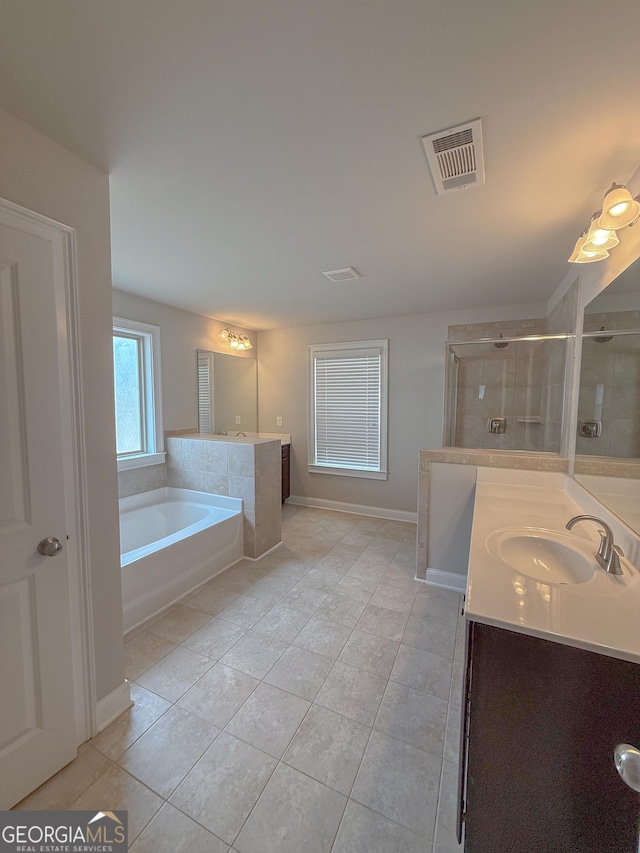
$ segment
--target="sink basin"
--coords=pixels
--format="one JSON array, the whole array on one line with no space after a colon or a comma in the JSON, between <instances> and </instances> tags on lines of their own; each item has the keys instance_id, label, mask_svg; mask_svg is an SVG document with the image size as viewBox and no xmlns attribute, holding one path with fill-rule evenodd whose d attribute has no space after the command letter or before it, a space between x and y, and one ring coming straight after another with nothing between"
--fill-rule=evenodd
<instances>
[{"instance_id":1,"label":"sink basin","mask_svg":"<svg viewBox=\"0 0 640 853\"><path fill-rule=\"evenodd\" d=\"M516 571L533 579L549 584L579 584L588 582L592 579L596 570L595 556L588 551L593 547L590 543L576 543L575 539L557 532L540 528L514 528L494 531L487 539L487 547L491 554L499 559Z\"/></svg>"}]
</instances>

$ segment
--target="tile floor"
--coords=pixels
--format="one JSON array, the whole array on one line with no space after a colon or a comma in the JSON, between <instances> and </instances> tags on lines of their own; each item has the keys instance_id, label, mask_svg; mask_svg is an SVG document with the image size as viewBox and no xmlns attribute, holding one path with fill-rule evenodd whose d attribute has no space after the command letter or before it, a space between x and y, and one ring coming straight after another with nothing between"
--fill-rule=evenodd
<instances>
[{"instance_id":1,"label":"tile floor","mask_svg":"<svg viewBox=\"0 0 640 853\"><path fill-rule=\"evenodd\" d=\"M18 808L128 809L132 853L303 853L453 853L460 850L454 833L463 641L460 595L415 582L415 525L321 510L284 506L282 548L257 562L243 561L126 636L127 670L135 706L80 749L78 758L21 803Z\"/></svg>"}]
</instances>

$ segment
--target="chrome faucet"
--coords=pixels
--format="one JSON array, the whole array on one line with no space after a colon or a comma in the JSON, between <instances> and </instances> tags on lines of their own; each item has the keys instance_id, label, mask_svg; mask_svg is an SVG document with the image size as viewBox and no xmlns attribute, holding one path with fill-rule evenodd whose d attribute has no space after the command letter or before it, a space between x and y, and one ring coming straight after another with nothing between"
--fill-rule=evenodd
<instances>
[{"instance_id":1,"label":"chrome faucet","mask_svg":"<svg viewBox=\"0 0 640 853\"><path fill-rule=\"evenodd\" d=\"M237 432L236 435L236 437L241 437L239 436L246 437L246 433L244 432Z\"/></svg>"},{"instance_id":2,"label":"chrome faucet","mask_svg":"<svg viewBox=\"0 0 640 853\"><path fill-rule=\"evenodd\" d=\"M607 523L596 517L591 515L579 515L572 518L567 522L566 527L569 531L578 522L588 520L594 521L604 529L599 531L601 539L599 548L596 556L596 560L603 569L609 573L620 576L623 572L620 563L619 557L624 555L622 551L618 546L614 544L614 537L613 532Z\"/></svg>"}]
</instances>

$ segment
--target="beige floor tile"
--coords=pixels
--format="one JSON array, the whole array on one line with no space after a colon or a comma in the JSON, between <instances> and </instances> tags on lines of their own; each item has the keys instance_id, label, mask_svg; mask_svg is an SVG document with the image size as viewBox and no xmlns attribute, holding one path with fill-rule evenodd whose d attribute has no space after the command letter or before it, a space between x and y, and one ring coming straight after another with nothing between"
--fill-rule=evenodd
<instances>
[{"instance_id":1,"label":"beige floor tile","mask_svg":"<svg viewBox=\"0 0 640 853\"><path fill-rule=\"evenodd\" d=\"M180 698L178 705L221 729L226 725L259 683L257 679L225 665L219 662L206 673L191 689Z\"/></svg>"},{"instance_id":2,"label":"beige floor tile","mask_svg":"<svg viewBox=\"0 0 640 853\"><path fill-rule=\"evenodd\" d=\"M407 590L381 583L377 588L370 602L373 605L383 607L409 615L412 611L413 604L416 597L416 589Z\"/></svg>"},{"instance_id":3,"label":"beige floor tile","mask_svg":"<svg viewBox=\"0 0 640 853\"><path fill-rule=\"evenodd\" d=\"M218 618L231 622L247 629L251 628L270 609L270 605L259 599L244 595L239 595L234 601L218 613Z\"/></svg>"},{"instance_id":4,"label":"beige floor tile","mask_svg":"<svg viewBox=\"0 0 640 853\"><path fill-rule=\"evenodd\" d=\"M262 682L243 705L225 728L226 732L260 749L276 758L280 758L286 749L310 706L309 701Z\"/></svg>"},{"instance_id":5,"label":"beige floor tile","mask_svg":"<svg viewBox=\"0 0 640 853\"><path fill-rule=\"evenodd\" d=\"M323 603L327 597L327 593L321 590L310 586L306 586L298 584L286 594L280 603L283 606L296 611L309 618L314 615L317 610Z\"/></svg>"},{"instance_id":6,"label":"beige floor tile","mask_svg":"<svg viewBox=\"0 0 640 853\"><path fill-rule=\"evenodd\" d=\"M180 851L189 851L189 853L227 853L230 847L169 803L166 803L147 826L130 849L131 853L180 853Z\"/></svg>"},{"instance_id":7,"label":"beige floor tile","mask_svg":"<svg viewBox=\"0 0 640 853\"><path fill-rule=\"evenodd\" d=\"M182 645L191 650L207 656L215 661L219 659L234 646L237 641L246 634L246 629L232 623L216 618L214 618L184 641Z\"/></svg>"},{"instance_id":8,"label":"beige floor tile","mask_svg":"<svg viewBox=\"0 0 640 853\"><path fill-rule=\"evenodd\" d=\"M125 643L125 675L128 680L134 681L146 670L164 657L174 648L176 644L145 630Z\"/></svg>"},{"instance_id":9,"label":"beige floor tile","mask_svg":"<svg viewBox=\"0 0 640 853\"><path fill-rule=\"evenodd\" d=\"M441 758L443 753L446 719L448 706L447 702L424 692L389 681L374 727L377 730L404 741Z\"/></svg>"},{"instance_id":10,"label":"beige floor tile","mask_svg":"<svg viewBox=\"0 0 640 853\"><path fill-rule=\"evenodd\" d=\"M270 609L254 626L253 631L289 643L293 641L308 620L308 616L278 604Z\"/></svg>"},{"instance_id":11,"label":"beige floor tile","mask_svg":"<svg viewBox=\"0 0 640 853\"><path fill-rule=\"evenodd\" d=\"M331 853L382 853L426 853L424 839L402 826L350 799L334 845Z\"/></svg>"},{"instance_id":12,"label":"beige floor tile","mask_svg":"<svg viewBox=\"0 0 640 853\"><path fill-rule=\"evenodd\" d=\"M185 602L186 606L209 615L214 616L226 607L238 596L239 592L224 588L217 584L215 585L206 585L202 588Z\"/></svg>"},{"instance_id":13,"label":"beige floor tile","mask_svg":"<svg viewBox=\"0 0 640 853\"><path fill-rule=\"evenodd\" d=\"M378 584L381 581L388 567L388 559L374 554L366 557L367 552L366 550L350 568L345 576L348 577L357 577L369 582Z\"/></svg>"},{"instance_id":14,"label":"beige floor tile","mask_svg":"<svg viewBox=\"0 0 640 853\"><path fill-rule=\"evenodd\" d=\"M368 603L377 587L377 582L368 581L358 577L351 577L347 575L336 585L333 591L336 594L345 596L365 603Z\"/></svg>"},{"instance_id":15,"label":"beige floor tile","mask_svg":"<svg viewBox=\"0 0 640 853\"><path fill-rule=\"evenodd\" d=\"M295 584L288 580L272 579L267 576L252 586L250 593L251 597L257 598L264 601L272 606L279 602L281 598L288 593Z\"/></svg>"},{"instance_id":16,"label":"beige floor tile","mask_svg":"<svg viewBox=\"0 0 640 853\"><path fill-rule=\"evenodd\" d=\"M421 691L426 692L445 700L449 699L451 683L452 663L451 659L442 657L429 652L401 644L391 675L392 680Z\"/></svg>"},{"instance_id":17,"label":"beige floor tile","mask_svg":"<svg viewBox=\"0 0 640 853\"><path fill-rule=\"evenodd\" d=\"M269 671L288 646L286 642L257 633L252 629L235 644L233 648L222 657L220 663L238 670L257 679L263 678Z\"/></svg>"},{"instance_id":18,"label":"beige floor tile","mask_svg":"<svg viewBox=\"0 0 640 853\"><path fill-rule=\"evenodd\" d=\"M358 630L354 630L338 658L340 662L355 666L373 673L388 680L393 667L399 647L399 643Z\"/></svg>"},{"instance_id":19,"label":"beige floor tile","mask_svg":"<svg viewBox=\"0 0 640 853\"><path fill-rule=\"evenodd\" d=\"M369 728L355 721L317 705L313 705L298 730L283 758L284 762L336 790L348 796L354 781L371 732Z\"/></svg>"},{"instance_id":20,"label":"beige floor tile","mask_svg":"<svg viewBox=\"0 0 640 853\"><path fill-rule=\"evenodd\" d=\"M338 657L343 647L351 633L351 629L345 626L330 622L322 618L312 617L295 639L294 645L327 656L334 660Z\"/></svg>"},{"instance_id":21,"label":"beige floor tile","mask_svg":"<svg viewBox=\"0 0 640 853\"><path fill-rule=\"evenodd\" d=\"M402 640L406 625L409 617L405 614L384 607L380 607L372 604L368 604L362 614L358 622L356 627L360 630L398 642Z\"/></svg>"},{"instance_id":22,"label":"beige floor tile","mask_svg":"<svg viewBox=\"0 0 640 853\"><path fill-rule=\"evenodd\" d=\"M164 802L160 797L119 767L113 766L103 774L72 804L71 808L77 810L128 810L128 836L130 845L162 806Z\"/></svg>"},{"instance_id":23,"label":"beige floor tile","mask_svg":"<svg viewBox=\"0 0 640 853\"><path fill-rule=\"evenodd\" d=\"M441 762L438 758L412 746L378 732L373 731L351 795L354 800L412 831L428 841L433 841L441 767Z\"/></svg>"},{"instance_id":24,"label":"beige floor tile","mask_svg":"<svg viewBox=\"0 0 640 853\"><path fill-rule=\"evenodd\" d=\"M435 596L431 593L427 593L417 597L413 606L412 615L421 618L448 625L456 626L458 617L460 611L459 596L453 593L451 598L444 598Z\"/></svg>"},{"instance_id":25,"label":"beige floor tile","mask_svg":"<svg viewBox=\"0 0 640 853\"><path fill-rule=\"evenodd\" d=\"M346 803L344 796L286 765L280 764L273 775L234 845L242 853L322 853L328 853L331 849Z\"/></svg>"},{"instance_id":26,"label":"beige floor tile","mask_svg":"<svg viewBox=\"0 0 640 853\"><path fill-rule=\"evenodd\" d=\"M317 704L369 726L373 725L386 685L386 680L369 672L341 663L337 661L315 700Z\"/></svg>"},{"instance_id":27,"label":"beige floor tile","mask_svg":"<svg viewBox=\"0 0 640 853\"><path fill-rule=\"evenodd\" d=\"M161 619L154 622L149 629L151 633L158 635L174 643L180 643L210 619L209 614L193 609L182 604L174 605Z\"/></svg>"},{"instance_id":28,"label":"beige floor tile","mask_svg":"<svg viewBox=\"0 0 640 853\"><path fill-rule=\"evenodd\" d=\"M410 615L402 640L404 644L425 650L446 657L453 657L456 635L456 627L447 625Z\"/></svg>"},{"instance_id":29,"label":"beige floor tile","mask_svg":"<svg viewBox=\"0 0 640 853\"><path fill-rule=\"evenodd\" d=\"M278 660L265 678L265 682L273 686L280 688L310 701L314 699L333 665L332 659L322 655L291 645Z\"/></svg>"},{"instance_id":30,"label":"beige floor tile","mask_svg":"<svg viewBox=\"0 0 640 853\"><path fill-rule=\"evenodd\" d=\"M111 762L103 755L95 750L90 744L86 743L79 748L77 757L47 781L19 803L15 808L21 810L57 810L70 808L71 804L105 772L112 766Z\"/></svg>"},{"instance_id":31,"label":"beige floor tile","mask_svg":"<svg viewBox=\"0 0 640 853\"><path fill-rule=\"evenodd\" d=\"M310 569L300 582L304 586L317 589L330 594L343 577L344 573L334 568L329 568L325 566L321 566L317 565Z\"/></svg>"},{"instance_id":32,"label":"beige floor tile","mask_svg":"<svg viewBox=\"0 0 640 853\"><path fill-rule=\"evenodd\" d=\"M244 742L223 732L208 750L172 796L171 802L192 818L229 844L233 842L260 795L277 764L275 759Z\"/></svg>"},{"instance_id":33,"label":"beige floor tile","mask_svg":"<svg viewBox=\"0 0 640 853\"><path fill-rule=\"evenodd\" d=\"M91 746L114 761L120 757L133 743L171 707L171 702L133 682L130 686L131 698L134 703L132 707L117 718L110 725L91 740Z\"/></svg>"},{"instance_id":34,"label":"beige floor tile","mask_svg":"<svg viewBox=\"0 0 640 853\"><path fill-rule=\"evenodd\" d=\"M221 731L202 719L181 708L174 706L155 724L130 747L119 760L119 764L130 773L164 798L168 798L193 767Z\"/></svg>"},{"instance_id":35,"label":"beige floor tile","mask_svg":"<svg viewBox=\"0 0 640 853\"><path fill-rule=\"evenodd\" d=\"M462 853L464 847L458 844L456 835L457 827L458 779L458 768L456 764L444 760L443 765L436 823L435 840L436 849L453 853Z\"/></svg>"},{"instance_id":36,"label":"beige floor tile","mask_svg":"<svg viewBox=\"0 0 640 853\"><path fill-rule=\"evenodd\" d=\"M366 606L364 602L358 600L344 595L330 594L316 613L316 617L352 628L354 628Z\"/></svg>"},{"instance_id":37,"label":"beige floor tile","mask_svg":"<svg viewBox=\"0 0 640 853\"><path fill-rule=\"evenodd\" d=\"M180 646L171 651L168 655L141 675L138 679L138 683L168 700L175 703L214 663L212 659L186 648Z\"/></svg>"}]
</instances>

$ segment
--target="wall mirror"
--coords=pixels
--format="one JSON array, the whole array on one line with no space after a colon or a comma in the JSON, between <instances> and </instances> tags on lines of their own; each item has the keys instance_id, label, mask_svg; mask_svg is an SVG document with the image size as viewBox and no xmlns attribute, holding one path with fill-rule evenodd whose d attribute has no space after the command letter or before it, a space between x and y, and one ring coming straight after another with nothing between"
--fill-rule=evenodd
<instances>
[{"instance_id":1,"label":"wall mirror","mask_svg":"<svg viewBox=\"0 0 640 853\"><path fill-rule=\"evenodd\" d=\"M257 363L255 359L202 350L197 351L198 431L202 433L235 435L239 432L254 433L258 431L257 403Z\"/></svg>"},{"instance_id":2,"label":"wall mirror","mask_svg":"<svg viewBox=\"0 0 640 853\"><path fill-rule=\"evenodd\" d=\"M628 525L640 533L640 259L637 259L585 308L580 379L576 446L575 479Z\"/></svg>"}]
</instances>

